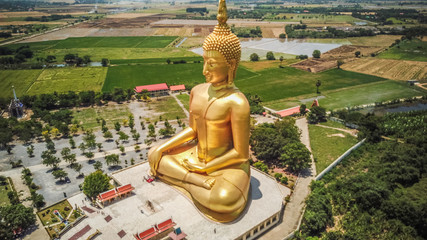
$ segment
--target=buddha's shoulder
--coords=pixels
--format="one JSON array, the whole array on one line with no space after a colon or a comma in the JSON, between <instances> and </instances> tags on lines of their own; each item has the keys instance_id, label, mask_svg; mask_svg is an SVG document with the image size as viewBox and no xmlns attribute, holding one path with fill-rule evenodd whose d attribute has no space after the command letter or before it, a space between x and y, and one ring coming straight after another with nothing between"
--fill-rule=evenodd
<instances>
[{"instance_id":1,"label":"buddha's shoulder","mask_svg":"<svg viewBox=\"0 0 427 240\"><path fill-rule=\"evenodd\" d=\"M247 99L244 94L237 89L236 89L227 97L232 104L239 107L249 107L249 104Z\"/></svg>"},{"instance_id":2,"label":"buddha's shoulder","mask_svg":"<svg viewBox=\"0 0 427 240\"><path fill-rule=\"evenodd\" d=\"M202 91L203 90L207 90L209 88L210 84L211 83L201 83L203 84L199 84L193 87L191 91L194 92Z\"/></svg>"}]
</instances>

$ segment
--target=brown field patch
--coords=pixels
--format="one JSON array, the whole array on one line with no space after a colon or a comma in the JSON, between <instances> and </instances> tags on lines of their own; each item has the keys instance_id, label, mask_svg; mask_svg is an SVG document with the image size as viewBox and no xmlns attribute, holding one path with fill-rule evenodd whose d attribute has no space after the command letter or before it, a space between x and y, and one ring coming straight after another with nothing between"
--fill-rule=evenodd
<instances>
[{"instance_id":1,"label":"brown field patch","mask_svg":"<svg viewBox=\"0 0 427 240\"><path fill-rule=\"evenodd\" d=\"M354 45L373 46L384 47L388 47L398 39L402 39L400 35L376 35L378 36L366 37L354 37L346 38Z\"/></svg>"},{"instance_id":2,"label":"brown field patch","mask_svg":"<svg viewBox=\"0 0 427 240\"><path fill-rule=\"evenodd\" d=\"M21 42L35 42L44 41L57 40L61 40L65 39L69 37L84 37L88 36L93 32L99 31L97 30L99 29L89 28L67 28L63 29L45 34L28 39L27 39Z\"/></svg>"},{"instance_id":3,"label":"brown field patch","mask_svg":"<svg viewBox=\"0 0 427 240\"><path fill-rule=\"evenodd\" d=\"M88 22L85 22L77 25L76 27L83 28L139 28L147 26L151 23L164 19L171 18L175 16L171 14L153 14L149 15L144 13L145 16L141 16L133 18L104 18Z\"/></svg>"},{"instance_id":4,"label":"brown field patch","mask_svg":"<svg viewBox=\"0 0 427 240\"><path fill-rule=\"evenodd\" d=\"M360 51L361 52L361 56L370 56L371 53L375 53L379 52L382 48L382 47L361 46L351 45L342 45L342 46L331 50L321 55L321 58L332 58L336 59L343 58L355 57L355 53L356 51Z\"/></svg>"},{"instance_id":5,"label":"brown field patch","mask_svg":"<svg viewBox=\"0 0 427 240\"><path fill-rule=\"evenodd\" d=\"M197 47L201 47L203 45L204 39L203 37L189 37L191 38L187 38L187 40L182 43L180 47L187 48Z\"/></svg>"},{"instance_id":6,"label":"brown field patch","mask_svg":"<svg viewBox=\"0 0 427 240\"><path fill-rule=\"evenodd\" d=\"M119 18L126 19L135 18L151 16L155 15L157 14L151 13L118 13L120 14L107 15L107 18Z\"/></svg>"},{"instance_id":7,"label":"brown field patch","mask_svg":"<svg viewBox=\"0 0 427 240\"><path fill-rule=\"evenodd\" d=\"M345 70L363 73L377 76L395 80L407 80L416 79L423 82L427 82L427 62L410 61L398 60L385 59L371 58L361 58L344 64L341 68Z\"/></svg>"},{"instance_id":8,"label":"brown field patch","mask_svg":"<svg viewBox=\"0 0 427 240\"><path fill-rule=\"evenodd\" d=\"M337 60L333 59L321 59L323 58L318 59L314 59L310 58L311 59L308 59L292 65L292 67L306 71L315 73L324 71L329 69L334 68L337 66Z\"/></svg>"}]
</instances>

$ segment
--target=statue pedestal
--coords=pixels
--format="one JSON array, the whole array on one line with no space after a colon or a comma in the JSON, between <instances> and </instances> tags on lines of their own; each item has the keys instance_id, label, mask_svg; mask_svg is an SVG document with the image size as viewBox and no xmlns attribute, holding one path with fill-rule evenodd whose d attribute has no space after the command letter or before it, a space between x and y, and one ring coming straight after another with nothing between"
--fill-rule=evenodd
<instances>
[{"instance_id":1,"label":"statue pedestal","mask_svg":"<svg viewBox=\"0 0 427 240\"><path fill-rule=\"evenodd\" d=\"M273 226L279 221L283 200L290 190L276 183L273 178L262 173L255 169L251 169L251 182L250 199L245 210L237 220L229 223L218 223L211 220L204 216L194 205L191 199L175 188L158 180L150 183L144 180L144 176L148 174L149 166L147 162L112 174L113 178L122 185L130 184L135 187L134 191L135 195L112 204L105 208L135 208L134 212L140 212L137 207L144 204L147 200L153 203L157 207L158 211L149 215L141 214L135 220L139 224L133 229L127 230L132 233L145 231L150 226L164 221L170 218L176 223L176 227L180 227L187 236L188 239L252 239L259 235ZM117 209L117 211L124 211Z\"/></svg>"}]
</instances>

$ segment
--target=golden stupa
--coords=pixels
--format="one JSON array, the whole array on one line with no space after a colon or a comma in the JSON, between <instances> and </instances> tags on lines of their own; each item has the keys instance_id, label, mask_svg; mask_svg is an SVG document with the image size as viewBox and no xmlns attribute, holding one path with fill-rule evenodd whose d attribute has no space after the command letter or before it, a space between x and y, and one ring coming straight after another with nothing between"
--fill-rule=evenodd
<instances>
[{"instance_id":1,"label":"golden stupa","mask_svg":"<svg viewBox=\"0 0 427 240\"><path fill-rule=\"evenodd\" d=\"M162 144L154 147L150 150L148 156L151 170L151 174L183 191L206 216L218 222L229 222L235 220L246 207L250 185L250 169L248 161L249 149L249 128L250 110L248 102L244 95L235 87L234 80L241 53L240 43L236 35L232 33L227 23L227 13L225 0L220 0L217 19L218 23L214 30L206 39L203 45L204 53L204 61L203 74L206 78L206 83L195 86L192 90L190 96L190 108L189 127L184 130Z\"/></svg>"}]
</instances>

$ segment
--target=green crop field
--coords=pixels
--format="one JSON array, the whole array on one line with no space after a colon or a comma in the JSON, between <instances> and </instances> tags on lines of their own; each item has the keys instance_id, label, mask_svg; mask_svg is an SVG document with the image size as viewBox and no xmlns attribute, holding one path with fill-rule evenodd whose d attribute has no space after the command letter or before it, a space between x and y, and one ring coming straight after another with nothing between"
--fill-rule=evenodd
<instances>
[{"instance_id":1,"label":"green crop field","mask_svg":"<svg viewBox=\"0 0 427 240\"><path fill-rule=\"evenodd\" d=\"M15 88L16 93L18 97L24 95L27 91L29 87L33 84L42 72L44 70L0 70L0 96L7 98L13 97L12 84Z\"/></svg>"},{"instance_id":2,"label":"green crop field","mask_svg":"<svg viewBox=\"0 0 427 240\"><path fill-rule=\"evenodd\" d=\"M47 49L43 51L36 52L34 59L41 57L45 58L49 55L55 56L58 62L62 62L65 55L70 53L77 54L81 57L85 55L91 56L91 60L100 62L102 58L113 59L132 59L133 62L135 59L158 58L165 58L194 57L199 56L194 53L183 49L173 48L175 49L165 48L74 48L72 49Z\"/></svg>"},{"instance_id":3,"label":"green crop field","mask_svg":"<svg viewBox=\"0 0 427 240\"><path fill-rule=\"evenodd\" d=\"M119 87L124 89L133 88L136 86L160 83L166 83L169 85L202 83L205 79L202 73L203 63L188 63L186 64L158 64L152 65L148 64L140 65L124 65L109 67L106 79L102 91L110 91L116 87ZM246 78L255 74L243 68L239 68L237 75L238 78Z\"/></svg>"},{"instance_id":4,"label":"green crop field","mask_svg":"<svg viewBox=\"0 0 427 240\"><path fill-rule=\"evenodd\" d=\"M171 62L171 65L173 61L179 61L184 60L188 63L195 62L193 61L198 61L203 62L203 58L200 56L195 56L193 57L180 57L160 58L156 58L136 59L114 59L110 61L110 64L123 64L142 63L150 63L148 64L154 63L158 64L159 63L167 64L167 60L168 58Z\"/></svg>"},{"instance_id":5,"label":"green crop field","mask_svg":"<svg viewBox=\"0 0 427 240\"><path fill-rule=\"evenodd\" d=\"M267 15L265 19L269 21L282 21L289 22L289 21L293 22L293 21L297 22L301 21L305 24L343 24L347 23L351 24L355 22L359 22L363 20L356 18L355 18L350 15L335 15L313 14L303 14L285 13L281 13L277 15ZM286 19L283 19L284 16L286 16ZM278 17L281 19L276 19Z\"/></svg>"},{"instance_id":6,"label":"green crop field","mask_svg":"<svg viewBox=\"0 0 427 240\"><path fill-rule=\"evenodd\" d=\"M10 201L8 197L7 193L12 190L9 185L3 185L1 186L0 187L0 207L1 207L5 206L10 205ZM7 187L7 191L6 189Z\"/></svg>"},{"instance_id":7,"label":"green crop field","mask_svg":"<svg viewBox=\"0 0 427 240\"><path fill-rule=\"evenodd\" d=\"M83 68L56 68L46 69L39 75L37 79L34 83L30 88L27 93L33 95L45 93L73 91L82 91L87 90L100 91L105 78L107 72L107 68L99 67L87 67Z\"/></svg>"},{"instance_id":8,"label":"green crop field","mask_svg":"<svg viewBox=\"0 0 427 240\"><path fill-rule=\"evenodd\" d=\"M422 41L417 39L418 40L414 40L410 41L406 40L394 46L386 51L384 51L377 57L388 59L406 60L417 61L427 61L427 43L426 41Z\"/></svg>"},{"instance_id":9,"label":"green crop field","mask_svg":"<svg viewBox=\"0 0 427 240\"><path fill-rule=\"evenodd\" d=\"M380 82L370 84L366 84L355 86L350 88L342 89L335 91L326 92L323 94L327 97L319 100L320 105L328 109L336 109L378 102L400 98L407 98L417 96L421 96L426 94L426 92L418 88L412 87L404 83L391 80Z\"/></svg>"},{"instance_id":10,"label":"green crop field","mask_svg":"<svg viewBox=\"0 0 427 240\"><path fill-rule=\"evenodd\" d=\"M236 84L243 92L257 94L266 102L309 94L316 94L316 85L317 80L320 80L322 84L320 90L323 91L338 89L372 82L382 81L386 80L379 77L363 74L336 69L332 69L321 73L311 73L290 67L286 67L282 68L272 68L256 72L259 74L250 78L236 79Z\"/></svg>"},{"instance_id":11,"label":"green crop field","mask_svg":"<svg viewBox=\"0 0 427 240\"><path fill-rule=\"evenodd\" d=\"M328 166L346 151L358 142L357 138L345 132L333 129L325 128L318 126L309 124L310 143L315 161L317 174L324 170Z\"/></svg>"},{"instance_id":12,"label":"green crop field","mask_svg":"<svg viewBox=\"0 0 427 240\"><path fill-rule=\"evenodd\" d=\"M15 49L21 46L26 45L30 46L31 49L35 50L58 49L85 48L164 48L174 40L178 37L171 36L145 36L143 37L87 37L69 38L62 40L58 40L39 42L25 43L13 44L7 46Z\"/></svg>"},{"instance_id":13,"label":"green crop field","mask_svg":"<svg viewBox=\"0 0 427 240\"><path fill-rule=\"evenodd\" d=\"M176 117L183 119L187 118L186 117L185 113L174 98L170 96L166 97L158 98L154 98L153 97L152 102L148 103L151 109L153 109L156 113L156 115L152 115L149 119L153 122L153 121L157 121L159 117L159 115L163 117L162 118L164 121L165 119L172 120L176 119Z\"/></svg>"}]
</instances>

